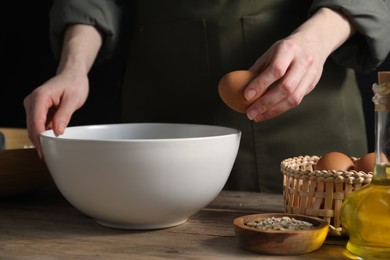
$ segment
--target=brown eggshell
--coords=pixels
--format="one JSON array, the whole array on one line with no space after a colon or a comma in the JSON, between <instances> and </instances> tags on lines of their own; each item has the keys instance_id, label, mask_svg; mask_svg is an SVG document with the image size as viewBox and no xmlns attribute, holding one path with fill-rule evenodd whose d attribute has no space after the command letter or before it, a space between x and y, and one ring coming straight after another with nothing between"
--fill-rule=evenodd
<instances>
[{"instance_id":1,"label":"brown eggshell","mask_svg":"<svg viewBox=\"0 0 390 260\"><path fill-rule=\"evenodd\" d=\"M317 162L315 166L315 170L339 170L343 171L352 170L354 169L354 163L352 159L346 155L342 153L338 152L331 152L324 154Z\"/></svg>"},{"instance_id":2,"label":"brown eggshell","mask_svg":"<svg viewBox=\"0 0 390 260\"><path fill-rule=\"evenodd\" d=\"M245 114L248 108L262 93L258 93L250 102L245 98L244 93L245 87L258 75L252 71L244 70L239 70L237 71L233 71L223 76L219 82L218 87L219 94L224 103L234 110Z\"/></svg>"},{"instance_id":3,"label":"brown eggshell","mask_svg":"<svg viewBox=\"0 0 390 260\"><path fill-rule=\"evenodd\" d=\"M361 157L356 161L355 162L355 170L358 171L362 171L367 173L369 172L373 172L375 165L375 161L376 157L375 152L371 152L373 153L369 153ZM382 155L382 162L386 162L388 161L385 155L383 153Z\"/></svg>"}]
</instances>

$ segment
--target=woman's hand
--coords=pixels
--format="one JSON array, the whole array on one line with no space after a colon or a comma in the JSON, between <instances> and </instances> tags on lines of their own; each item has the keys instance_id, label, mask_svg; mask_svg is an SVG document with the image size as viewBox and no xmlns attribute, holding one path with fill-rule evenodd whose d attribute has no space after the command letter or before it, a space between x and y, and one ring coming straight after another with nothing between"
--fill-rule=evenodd
<instances>
[{"instance_id":1,"label":"woman's hand","mask_svg":"<svg viewBox=\"0 0 390 260\"><path fill-rule=\"evenodd\" d=\"M262 92L267 89L266 93L259 98L248 108L247 114L248 118L257 122L263 121L277 116L299 105L304 97L314 89L320 78L325 60L317 55L317 53L304 43L297 39L290 37L277 42L262 56L257 60L250 70L260 74L246 87L245 96L249 101L258 92Z\"/></svg>"},{"instance_id":2,"label":"woman's hand","mask_svg":"<svg viewBox=\"0 0 390 260\"><path fill-rule=\"evenodd\" d=\"M29 95L25 98L24 103L26 114L26 120L29 137L39 153L40 157L42 157L42 153L40 143L39 134L48 129L52 129L57 136L63 134L66 127L69 123L72 115L78 109L85 103L88 95L89 85L87 76L84 74L64 71L49 80L37 88Z\"/></svg>"},{"instance_id":3,"label":"woman's hand","mask_svg":"<svg viewBox=\"0 0 390 260\"><path fill-rule=\"evenodd\" d=\"M260 74L246 87L245 94L246 100L250 100L258 93L267 92L259 98L248 108L247 113L248 118L257 122L263 121L277 116L299 105L304 97L314 89L322 74L324 64L329 55L349 38L355 31L353 25L339 12L326 8L321 8L308 20L298 28L288 37L277 42L257 60L250 70Z\"/></svg>"},{"instance_id":4,"label":"woman's hand","mask_svg":"<svg viewBox=\"0 0 390 260\"><path fill-rule=\"evenodd\" d=\"M94 26L81 24L69 25L64 35L64 41L59 65L57 69L57 75L49 80L45 83L37 88L29 95L25 98L24 103L29 137L37 149L41 158L42 156L39 134L48 129L52 129L56 135L61 135L70 121L72 114L85 103L88 95L89 89L88 73L96 58L102 43L102 37L99 32Z\"/></svg>"}]
</instances>

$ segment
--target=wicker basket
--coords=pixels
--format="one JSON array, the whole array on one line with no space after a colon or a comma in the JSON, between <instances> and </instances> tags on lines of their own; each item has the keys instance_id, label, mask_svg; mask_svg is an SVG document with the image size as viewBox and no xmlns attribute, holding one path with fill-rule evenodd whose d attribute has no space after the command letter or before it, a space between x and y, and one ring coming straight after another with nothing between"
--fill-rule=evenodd
<instances>
[{"instance_id":1,"label":"wicker basket","mask_svg":"<svg viewBox=\"0 0 390 260\"><path fill-rule=\"evenodd\" d=\"M355 190L369 183L372 178L372 173L358 172L353 170L349 171L324 171L314 170L314 167L320 157L316 156L301 156L297 157L289 158L281 162L281 170L284 177L283 189L285 208L287 213L301 214L323 218L330 223L330 234L335 235L345 235L342 230L340 216L340 212L343 201ZM350 158L355 162L358 158Z\"/></svg>"}]
</instances>

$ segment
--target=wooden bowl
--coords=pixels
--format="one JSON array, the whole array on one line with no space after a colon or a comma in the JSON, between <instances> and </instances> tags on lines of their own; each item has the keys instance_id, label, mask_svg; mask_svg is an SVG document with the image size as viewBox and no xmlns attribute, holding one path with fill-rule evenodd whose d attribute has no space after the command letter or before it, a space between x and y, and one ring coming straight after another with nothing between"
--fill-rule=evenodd
<instances>
[{"instance_id":1,"label":"wooden bowl","mask_svg":"<svg viewBox=\"0 0 390 260\"><path fill-rule=\"evenodd\" d=\"M256 214L239 217L234 220L234 227L235 233L242 247L250 251L266 254L279 255L293 255L309 253L321 247L327 236L329 226L328 222L322 219L303 215L280 213L266 213L264 214ZM255 227L251 227L246 224L250 221L274 217L279 218L284 216L308 222L313 224L312 228L299 230L263 230Z\"/></svg>"},{"instance_id":2,"label":"wooden bowl","mask_svg":"<svg viewBox=\"0 0 390 260\"><path fill-rule=\"evenodd\" d=\"M28 136L27 129L21 128L0 128L0 131L4 137L5 141L5 149L14 149L25 148L29 148L33 147L33 143L29 140Z\"/></svg>"},{"instance_id":3,"label":"wooden bowl","mask_svg":"<svg viewBox=\"0 0 390 260\"><path fill-rule=\"evenodd\" d=\"M32 145L28 138L26 129L10 128L0 128L0 132L4 135L5 143L5 150L0 150L0 198L20 195L39 190L47 186L52 183L52 179L44 161L40 159L35 148Z\"/></svg>"}]
</instances>

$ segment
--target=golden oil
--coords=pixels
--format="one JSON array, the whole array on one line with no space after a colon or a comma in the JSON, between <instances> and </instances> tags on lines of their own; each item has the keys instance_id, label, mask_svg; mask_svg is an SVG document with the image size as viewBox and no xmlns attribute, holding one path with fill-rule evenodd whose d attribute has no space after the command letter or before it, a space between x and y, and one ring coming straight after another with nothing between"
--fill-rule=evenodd
<instances>
[{"instance_id":1,"label":"golden oil","mask_svg":"<svg viewBox=\"0 0 390 260\"><path fill-rule=\"evenodd\" d=\"M342 209L342 217L341 215L342 227L348 232L349 238L347 248L351 253L364 259L390 259L390 180L386 179L378 180L374 180L369 184L351 193L344 203ZM374 176L381 172L390 171L390 166L376 165L374 171Z\"/></svg>"},{"instance_id":2,"label":"golden oil","mask_svg":"<svg viewBox=\"0 0 390 260\"><path fill-rule=\"evenodd\" d=\"M375 164L372 182L352 192L342 205L341 214L341 218L342 228L349 234L349 240L347 244L348 251L361 259L390 259L390 156L390 72L378 72L379 84L374 84L373 87L374 94L373 101L375 105L375 136L376 140L375 151Z\"/></svg>"}]
</instances>

